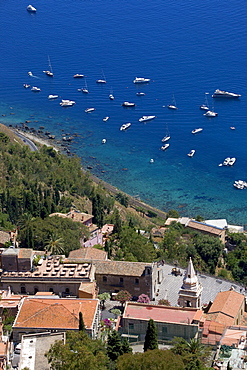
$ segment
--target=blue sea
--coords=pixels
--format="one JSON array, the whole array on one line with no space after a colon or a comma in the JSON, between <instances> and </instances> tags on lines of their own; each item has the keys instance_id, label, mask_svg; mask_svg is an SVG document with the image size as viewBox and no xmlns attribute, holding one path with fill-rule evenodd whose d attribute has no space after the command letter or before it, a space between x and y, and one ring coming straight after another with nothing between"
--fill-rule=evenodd
<instances>
[{"instance_id":1,"label":"blue sea","mask_svg":"<svg viewBox=\"0 0 247 370\"><path fill-rule=\"evenodd\" d=\"M70 149L80 156L84 167L90 166L93 174L117 187L123 191L165 211L176 208L181 215L192 216L201 215L206 219L226 218L228 223L247 224L247 190L238 190L233 187L234 180L247 180L247 47L247 23L246 0L222 1L205 0L147 1L93 0L45 1L33 0L32 5L38 9L35 14L27 12L26 8L29 4L22 1L1 1L0 13L1 29L0 51L1 55L0 82L0 123L15 125L30 119L30 126L37 129L43 126L60 140L63 133L78 134ZM216 88L242 94L240 100L220 100L210 98ZM219 115L214 118L206 118L199 108L204 102L205 92L209 93L209 104ZM168 127L170 134L170 147L164 152L160 148ZM219 166L227 156L238 158L233 167ZM59 106L61 99L75 100L76 104L68 109ZM133 83L134 77L151 78L150 84L138 85ZM23 87L23 82L41 88L41 92L35 93ZM156 115L153 121L141 123L137 120L143 115ZM54 73L54 78L46 76L42 71L49 69L48 56ZM136 102L136 108L125 108L120 105L125 101ZM178 110L169 110L166 106L172 102L174 95ZM127 122L133 123L127 131L119 131L120 126ZM59 99L52 101L47 100L49 94L59 94ZM204 130L200 133L192 136L191 130L200 127ZM78 92L86 83L90 94ZM75 73L85 74L85 79L73 79ZM83 111L91 106L97 109L89 115ZM96 80L105 77L107 84L97 84ZM191 149L197 150L193 158L187 156ZM110 91L115 95L115 101L109 101ZM146 96L135 96L138 91L144 92ZM106 116L110 117L106 123L102 119ZM34 77L27 76L30 70ZM107 144L101 144L104 137Z\"/></svg>"}]
</instances>

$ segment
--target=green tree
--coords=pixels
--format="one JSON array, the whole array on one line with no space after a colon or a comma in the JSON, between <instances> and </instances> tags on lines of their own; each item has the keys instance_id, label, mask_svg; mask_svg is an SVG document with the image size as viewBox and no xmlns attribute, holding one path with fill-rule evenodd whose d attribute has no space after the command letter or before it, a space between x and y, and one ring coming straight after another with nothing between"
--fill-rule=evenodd
<instances>
[{"instance_id":1,"label":"green tree","mask_svg":"<svg viewBox=\"0 0 247 370\"><path fill-rule=\"evenodd\" d=\"M81 311L79 313L79 331L83 331L84 333L85 329L85 326L83 318L83 315Z\"/></svg>"},{"instance_id":2,"label":"green tree","mask_svg":"<svg viewBox=\"0 0 247 370\"><path fill-rule=\"evenodd\" d=\"M105 293L102 293L98 295L98 298L101 302L102 308L104 311L105 307L105 301L110 299L110 294L107 292L103 292Z\"/></svg>"},{"instance_id":3,"label":"green tree","mask_svg":"<svg viewBox=\"0 0 247 370\"><path fill-rule=\"evenodd\" d=\"M151 350L158 349L157 330L156 326L153 320L154 319L150 319L148 323L147 329L145 337L144 348L144 352L148 351L146 350Z\"/></svg>"},{"instance_id":4,"label":"green tree","mask_svg":"<svg viewBox=\"0 0 247 370\"><path fill-rule=\"evenodd\" d=\"M122 291L124 290L120 291L119 291L114 298L114 300L119 301L122 305L123 306L125 302L130 300L132 296L128 291Z\"/></svg>"},{"instance_id":5,"label":"green tree","mask_svg":"<svg viewBox=\"0 0 247 370\"><path fill-rule=\"evenodd\" d=\"M103 343L99 340L92 340L83 330L78 332L67 332L66 337L66 342L64 345L62 341L57 341L51 346L49 350L46 354L48 361L52 370L73 370L77 369L100 370L107 370L108 358L106 354L106 350Z\"/></svg>"},{"instance_id":6,"label":"green tree","mask_svg":"<svg viewBox=\"0 0 247 370\"><path fill-rule=\"evenodd\" d=\"M141 353L133 353L135 354L128 353L123 355L118 358L117 363L117 369L120 370L180 370L185 370L185 368L182 359L178 356L174 354L169 350L164 350L154 349L154 350Z\"/></svg>"},{"instance_id":7,"label":"green tree","mask_svg":"<svg viewBox=\"0 0 247 370\"><path fill-rule=\"evenodd\" d=\"M98 227L102 227L104 223L104 208L103 199L101 195L99 194L97 194L93 197L92 202L92 212L94 216L94 223L96 223Z\"/></svg>"},{"instance_id":8,"label":"green tree","mask_svg":"<svg viewBox=\"0 0 247 370\"><path fill-rule=\"evenodd\" d=\"M46 246L47 251L51 252L52 255L63 254L64 252L64 243L62 238L57 235L57 233L53 232L49 235L49 239L46 242L45 248Z\"/></svg>"},{"instance_id":9,"label":"green tree","mask_svg":"<svg viewBox=\"0 0 247 370\"><path fill-rule=\"evenodd\" d=\"M113 361L116 361L118 357L124 353L122 344L119 333L115 330L114 330L108 335L107 348L107 354L109 358Z\"/></svg>"}]
</instances>

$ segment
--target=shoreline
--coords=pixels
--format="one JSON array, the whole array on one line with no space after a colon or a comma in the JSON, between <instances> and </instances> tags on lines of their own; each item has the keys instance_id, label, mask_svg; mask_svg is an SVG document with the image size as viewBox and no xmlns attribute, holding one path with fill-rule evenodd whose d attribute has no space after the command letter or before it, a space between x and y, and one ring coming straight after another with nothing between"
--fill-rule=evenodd
<instances>
[{"instance_id":1,"label":"shoreline","mask_svg":"<svg viewBox=\"0 0 247 370\"><path fill-rule=\"evenodd\" d=\"M140 200L133 197L121 190L92 174L89 170L82 167L82 171L90 173L90 177L92 181L98 185L102 185L106 190L115 195L120 192L126 194L128 197L129 202L129 206L135 209L138 208L142 208L148 211L152 211L156 213L159 218L166 220L167 214L164 212L143 202ZM65 155L67 154L61 152L65 149L66 151L66 146L64 146L52 139L41 137L35 134L24 131L19 128L15 129L10 128L14 133L17 131L23 136L27 138L35 143L35 142L41 145L45 145L53 148L55 151L60 152ZM68 155L68 150L67 153Z\"/></svg>"}]
</instances>

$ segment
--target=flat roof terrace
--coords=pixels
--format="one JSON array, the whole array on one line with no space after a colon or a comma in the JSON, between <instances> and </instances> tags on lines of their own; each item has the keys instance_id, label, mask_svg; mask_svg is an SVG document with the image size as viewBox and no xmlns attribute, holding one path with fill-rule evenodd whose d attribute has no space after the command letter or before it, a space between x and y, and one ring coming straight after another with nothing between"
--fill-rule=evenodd
<instances>
[{"instance_id":1,"label":"flat roof terrace","mask_svg":"<svg viewBox=\"0 0 247 370\"><path fill-rule=\"evenodd\" d=\"M1 278L2 281L7 280L19 280L38 280L43 279L52 280L50 279L62 280L66 279L67 282L70 279L78 281L86 280L87 281L91 281L91 273L92 265L89 263L63 263L61 260L61 256L51 256L46 259L41 259L37 267L34 267L34 271L18 272L10 272L6 271L2 273Z\"/></svg>"}]
</instances>

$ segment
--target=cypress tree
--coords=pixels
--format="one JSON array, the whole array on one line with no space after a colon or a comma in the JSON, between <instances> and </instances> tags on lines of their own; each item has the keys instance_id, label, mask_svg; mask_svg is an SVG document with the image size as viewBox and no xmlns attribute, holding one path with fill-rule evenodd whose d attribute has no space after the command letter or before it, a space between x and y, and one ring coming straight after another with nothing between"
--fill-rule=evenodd
<instances>
[{"instance_id":1,"label":"cypress tree","mask_svg":"<svg viewBox=\"0 0 247 370\"><path fill-rule=\"evenodd\" d=\"M107 354L109 358L113 361L116 361L118 357L124 353L122 344L119 333L115 330L113 332L109 334L108 338L107 347Z\"/></svg>"},{"instance_id":2,"label":"cypress tree","mask_svg":"<svg viewBox=\"0 0 247 370\"><path fill-rule=\"evenodd\" d=\"M85 326L82 313L80 310L79 315L79 331L80 331L84 332L85 330Z\"/></svg>"},{"instance_id":3,"label":"cypress tree","mask_svg":"<svg viewBox=\"0 0 247 370\"><path fill-rule=\"evenodd\" d=\"M127 339L128 338L124 338L122 342L122 349L123 353L132 353L132 349Z\"/></svg>"},{"instance_id":4,"label":"cypress tree","mask_svg":"<svg viewBox=\"0 0 247 370\"><path fill-rule=\"evenodd\" d=\"M157 330L156 326L153 320L154 319L150 319L148 323L145 339L144 346L144 352L148 351L146 350L151 350L158 349Z\"/></svg>"}]
</instances>

